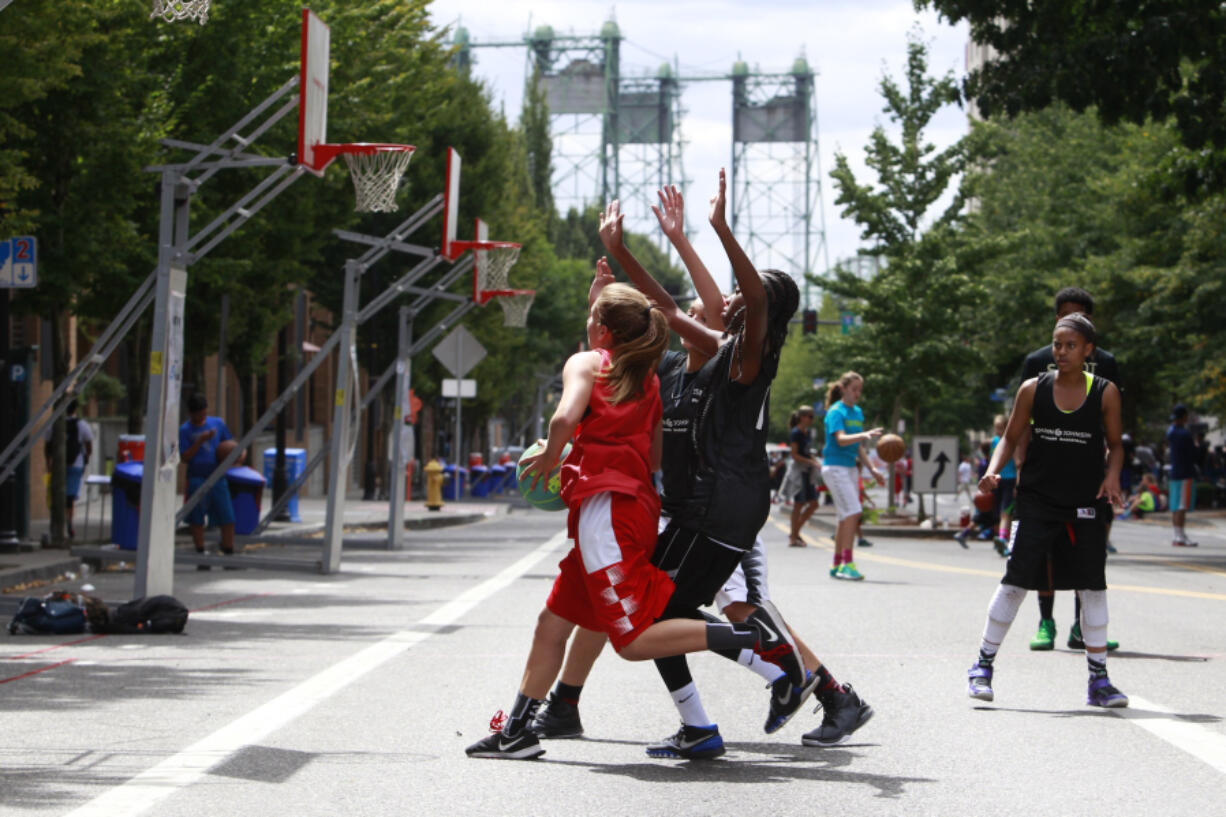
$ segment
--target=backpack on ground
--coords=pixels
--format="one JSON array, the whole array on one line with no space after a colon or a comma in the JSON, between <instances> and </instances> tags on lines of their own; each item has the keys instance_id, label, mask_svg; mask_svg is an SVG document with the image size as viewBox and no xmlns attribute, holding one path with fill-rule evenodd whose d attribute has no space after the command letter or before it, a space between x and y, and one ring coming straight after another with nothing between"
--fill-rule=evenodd
<instances>
[{"instance_id":1,"label":"backpack on ground","mask_svg":"<svg viewBox=\"0 0 1226 817\"><path fill-rule=\"evenodd\" d=\"M91 610L90 622L92 631L111 634L182 633L190 612L179 600L167 595L137 598L106 612L105 617L100 611Z\"/></svg>"},{"instance_id":2,"label":"backpack on ground","mask_svg":"<svg viewBox=\"0 0 1226 817\"><path fill-rule=\"evenodd\" d=\"M84 608L62 594L52 594L44 598L27 598L23 599L17 612L9 623L8 630L10 634L32 634L36 635L57 634L75 634L84 633L86 629L86 618Z\"/></svg>"}]
</instances>

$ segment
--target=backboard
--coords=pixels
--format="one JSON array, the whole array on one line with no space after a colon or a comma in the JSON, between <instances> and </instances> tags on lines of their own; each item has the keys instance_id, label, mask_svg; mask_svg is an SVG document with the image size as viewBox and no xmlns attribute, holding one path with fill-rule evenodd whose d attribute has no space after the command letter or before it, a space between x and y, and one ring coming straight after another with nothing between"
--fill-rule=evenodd
<instances>
[{"instance_id":1,"label":"backboard","mask_svg":"<svg viewBox=\"0 0 1226 817\"><path fill-rule=\"evenodd\" d=\"M308 9L304 8L302 20L301 69L299 89L298 163L316 175L322 176L327 164L336 156L316 156L315 147L327 143L327 113L330 58L330 28Z\"/></svg>"},{"instance_id":2,"label":"backboard","mask_svg":"<svg viewBox=\"0 0 1226 817\"><path fill-rule=\"evenodd\" d=\"M451 246L457 241L457 229L459 217L459 200L460 194L461 158L455 148L449 147L446 154L445 203L443 218L443 234L440 254L450 260L455 260L463 251Z\"/></svg>"}]
</instances>

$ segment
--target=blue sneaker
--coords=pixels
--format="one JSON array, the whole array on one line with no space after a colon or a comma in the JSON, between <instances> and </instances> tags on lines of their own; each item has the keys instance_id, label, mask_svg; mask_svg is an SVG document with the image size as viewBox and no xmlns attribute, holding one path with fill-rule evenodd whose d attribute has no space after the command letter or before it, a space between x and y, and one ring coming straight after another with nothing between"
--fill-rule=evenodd
<instances>
[{"instance_id":1,"label":"blue sneaker","mask_svg":"<svg viewBox=\"0 0 1226 817\"><path fill-rule=\"evenodd\" d=\"M1108 677L1104 676L1097 678L1093 678L1088 682L1087 705L1107 708L1123 708L1129 705L1128 697L1112 685Z\"/></svg>"},{"instance_id":2,"label":"blue sneaker","mask_svg":"<svg viewBox=\"0 0 1226 817\"><path fill-rule=\"evenodd\" d=\"M994 701L994 693L991 685L994 668L977 663L968 670L968 693L970 697L986 701Z\"/></svg>"},{"instance_id":3,"label":"blue sneaker","mask_svg":"<svg viewBox=\"0 0 1226 817\"><path fill-rule=\"evenodd\" d=\"M813 694L820 680L818 674L809 672L804 686L799 687L792 685L787 676L782 676L770 685L771 693L768 715L763 730L768 734L776 732L786 724L809 696Z\"/></svg>"},{"instance_id":4,"label":"blue sneaker","mask_svg":"<svg viewBox=\"0 0 1226 817\"><path fill-rule=\"evenodd\" d=\"M724 755L726 750L716 724L705 726L691 726L683 723L676 733L657 744L650 745L645 749L648 756L656 758L683 759L710 759Z\"/></svg>"}]
</instances>

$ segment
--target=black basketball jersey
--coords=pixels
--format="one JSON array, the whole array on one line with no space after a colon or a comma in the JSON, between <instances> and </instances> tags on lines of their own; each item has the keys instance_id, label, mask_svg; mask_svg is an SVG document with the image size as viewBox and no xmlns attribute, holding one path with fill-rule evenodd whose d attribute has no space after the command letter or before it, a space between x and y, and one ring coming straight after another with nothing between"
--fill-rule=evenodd
<instances>
[{"instance_id":1,"label":"black basketball jersey","mask_svg":"<svg viewBox=\"0 0 1226 817\"><path fill-rule=\"evenodd\" d=\"M1105 475L1105 438L1102 419L1102 401L1107 382L1104 378L1086 374L1088 389L1081 406L1068 413L1056 407L1053 394L1055 373L1043 372L1037 380L1031 415L1031 437L1018 485L1019 495L1026 497L1027 512L1039 512L1043 507L1056 517L1065 519L1090 518L1084 509L1091 509L1100 502L1096 497Z\"/></svg>"},{"instance_id":2,"label":"black basketball jersey","mask_svg":"<svg viewBox=\"0 0 1226 817\"><path fill-rule=\"evenodd\" d=\"M665 494L663 506L674 520L688 528L697 530L720 542L748 550L767 518L770 506L769 468L765 451L769 412L769 393L776 366L767 360L751 384L739 384L728 377L734 349L730 342L689 381L680 400L674 402L665 396L665 437L671 423L675 440L680 440L679 430L684 427L690 446L683 462L678 451L669 462L669 448L664 450Z\"/></svg>"},{"instance_id":3,"label":"black basketball jersey","mask_svg":"<svg viewBox=\"0 0 1226 817\"><path fill-rule=\"evenodd\" d=\"M686 372L687 356L684 352L670 351L665 353L657 370L660 382L660 392L662 403L662 455L661 460L662 480L662 513L671 517L677 513L680 502L688 496L692 482L694 467L694 450L690 437L690 412L683 410L682 403L689 395L689 387L697 373Z\"/></svg>"}]
</instances>

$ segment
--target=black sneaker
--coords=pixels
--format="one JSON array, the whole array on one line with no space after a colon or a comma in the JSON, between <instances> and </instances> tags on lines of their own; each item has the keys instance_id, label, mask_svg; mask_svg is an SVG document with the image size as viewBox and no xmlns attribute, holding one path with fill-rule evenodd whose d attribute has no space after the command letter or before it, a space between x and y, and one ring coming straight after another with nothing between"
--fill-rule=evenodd
<instances>
[{"instance_id":1,"label":"black sneaker","mask_svg":"<svg viewBox=\"0 0 1226 817\"><path fill-rule=\"evenodd\" d=\"M544 754L545 750L541 745L536 735L527 729L523 729L515 735L509 736L500 731L491 734L466 748L466 754L470 757L500 759L516 759L523 760L534 759Z\"/></svg>"},{"instance_id":2,"label":"black sneaker","mask_svg":"<svg viewBox=\"0 0 1226 817\"><path fill-rule=\"evenodd\" d=\"M801 687L806 683L806 672L800 659L798 650L782 617L771 601L762 601L754 612L747 617L746 622L755 627L759 635L759 640L754 650L762 659L779 667L784 671L794 686Z\"/></svg>"},{"instance_id":3,"label":"black sneaker","mask_svg":"<svg viewBox=\"0 0 1226 817\"><path fill-rule=\"evenodd\" d=\"M782 676L770 685L771 691L768 715L763 730L768 734L776 732L786 724L815 690L821 678L815 673L809 673L806 683L803 687L795 687L786 676Z\"/></svg>"},{"instance_id":4,"label":"black sneaker","mask_svg":"<svg viewBox=\"0 0 1226 817\"><path fill-rule=\"evenodd\" d=\"M561 699L551 692L545 704L541 707L529 729L540 738L571 738L583 736L583 730L577 706Z\"/></svg>"},{"instance_id":5,"label":"black sneaker","mask_svg":"<svg viewBox=\"0 0 1226 817\"><path fill-rule=\"evenodd\" d=\"M873 709L858 696L849 684L845 684L839 689L819 692L818 696L824 709L823 721L818 728L807 733L802 738L802 744L809 746L830 747L844 742L873 716Z\"/></svg>"},{"instance_id":6,"label":"black sneaker","mask_svg":"<svg viewBox=\"0 0 1226 817\"><path fill-rule=\"evenodd\" d=\"M683 723L676 733L657 744L650 745L645 749L648 756L656 758L685 759L710 759L724 755L726 751L716 723L709 726L690 726Z\"/></svg>"}]
</instances>

